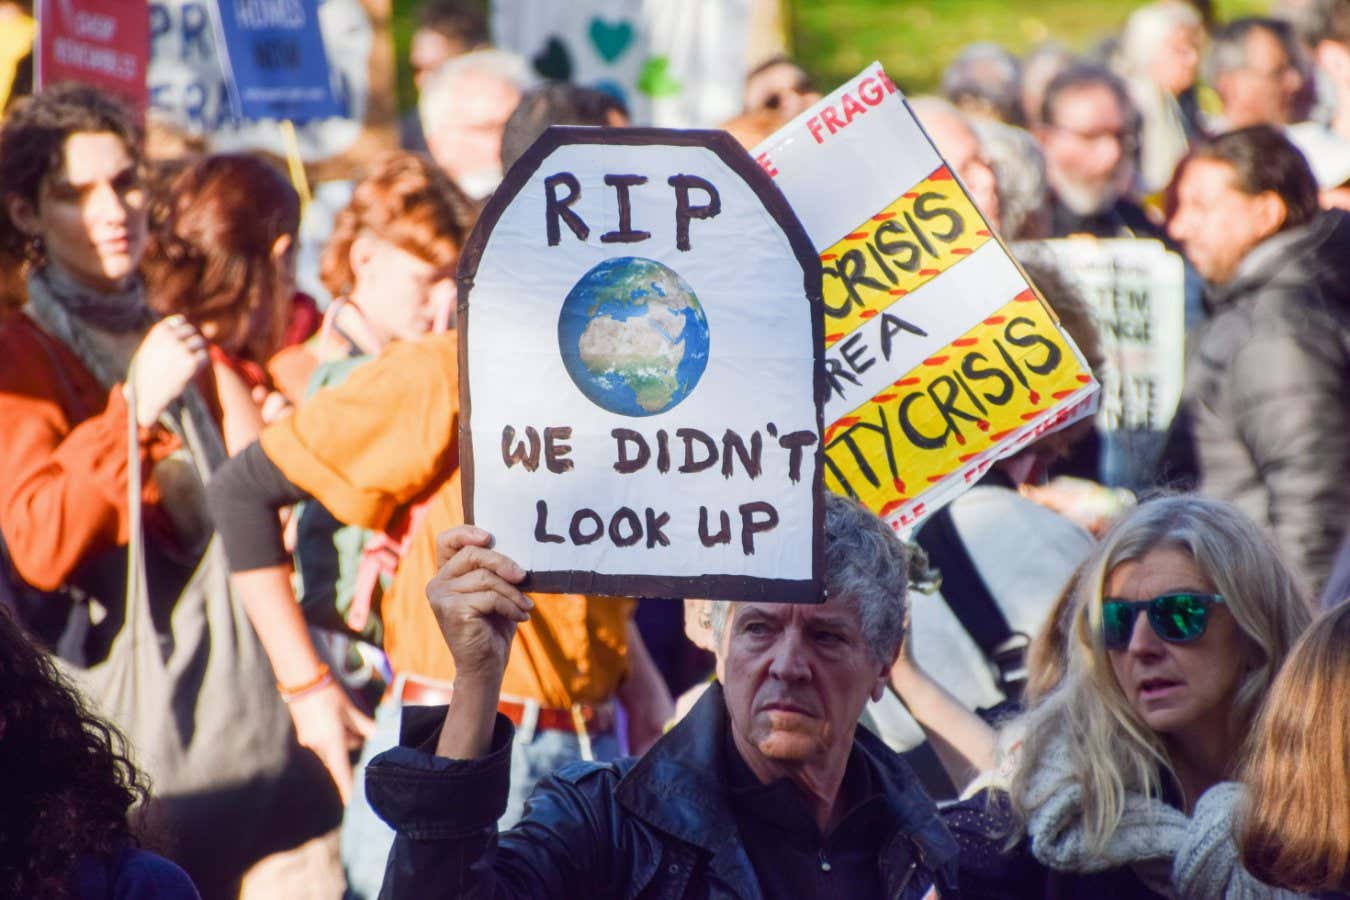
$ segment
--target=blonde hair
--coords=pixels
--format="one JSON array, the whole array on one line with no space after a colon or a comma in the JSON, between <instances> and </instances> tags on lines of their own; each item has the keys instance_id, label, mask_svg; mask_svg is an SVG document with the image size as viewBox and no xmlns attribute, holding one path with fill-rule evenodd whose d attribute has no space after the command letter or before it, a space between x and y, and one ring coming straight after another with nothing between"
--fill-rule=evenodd
<instances>
[{"instance_id":1,"label":"blonde hair","mask_svg":"<svg viewBox=\"0 0 1350 900\"><path fill-rule=\"evenodd\" d=\"M1063 680L1068 658L1068 647L1078 593L1078 585L1085 565L1080 563L1071 574L1027 648L1026 659L1027 679L1024 689L1026 703L1032 704L1051 692Z\"/></svg>"},{"instance_id":2,"label":"blonde hair","mask_svg":"<svg viewBox=\"0 0 1350 900\"><path fill-rule=\"evenodd\" d=\"M1266 884L1305 893L1345 890L1350 881L1350 654L1350 604L1342 604L1322 616L1295 645L1269 692L1253 733L1249 756L1242 776L1251 803L1239 832L1239 844L1244 867Z\"/></svg>"},{"instance_id":3,"label":"blonde hair","mask_svg":"<svg viewBox=\"0 0 1350 900\"><path fill-rule=\"evenodd\" d=\"M1230 714L1231 735L1245 734L1289 649L1310 619L1309 607L1269 539L1246 517L1227 503L1193 496L1169 496L1145 502L1119 520L1085 562L1078 583L1066 672L1059 686L1037 702L1015 725L1024 738L1010 788L1014 808L1023 821L1047 798L1031 799L1030 783L1043 755L1058 741L1068 742L1068 765L1082 794L1081 823L1089 849L1103 850L1120 824L1129 792L1158 797L1162 773L1175 774L1163 740L1140 719L1117 682L1102 637L1101 612L1104 585L1111 572L1124 562L1137 561L1156 549L1177 549L1189 555L1199 573L1221 594L1242 635L1249 667L1239 684Z\"/></svg>"}]
</instances>

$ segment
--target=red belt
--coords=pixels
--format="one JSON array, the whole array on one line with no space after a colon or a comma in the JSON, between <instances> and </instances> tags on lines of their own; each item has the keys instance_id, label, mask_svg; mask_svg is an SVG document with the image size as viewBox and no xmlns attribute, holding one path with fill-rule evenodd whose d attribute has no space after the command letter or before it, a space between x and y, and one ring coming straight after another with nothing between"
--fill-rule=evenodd
<instances>
[{"instance_id":1,"label":"red belt","mask_svg":"<svg viewBox=\"0 0 1350 900\"><path fill-rule=\"evenodd\" d=\"M401 691L395 699L405 705L431 706L448 705L452 692L449 687L403 678ZM612 704L606 703L601 705L580 704L578 708L587 732L591 734L613 733L615 722ZM572 710L539 706L535 728L539 730L575 733L576 729ZM515 724L521 725L533 704L511 700L503 699L498 702L498 710Z\"/></svg>"}]
</instances>

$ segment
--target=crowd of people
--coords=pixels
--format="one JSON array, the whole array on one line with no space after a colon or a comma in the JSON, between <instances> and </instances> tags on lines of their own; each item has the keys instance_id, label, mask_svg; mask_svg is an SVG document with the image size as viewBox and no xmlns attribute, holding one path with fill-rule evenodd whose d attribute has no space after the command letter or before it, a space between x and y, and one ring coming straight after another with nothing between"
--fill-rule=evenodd
<instances>
[{"instance_id":1,"label":"crowd of people","mask_svg":"<svg viewBox=\"0 0 1350 900\"><path fill-rule=\"evenodd\" d=\"M849 497L825 497L825 603L816 605L522 593L526 572L463 518L455 270L476 216L505 173L549 125L629 126L625 104L606 91L537 79L526 60L490 45L486 20L472 4L427 0L409 58L421 97L393 149L340 191L336 210L305 199L273 160L167 136L94 87L62 83L11 101L0 123L0 755L0 896L97 898L708 897L1350 898L1350 387L1350 73L1350 0L1277 0L1270 16L1214 23L1207 4L1160 0L1131 12L1119 33L1083 56L1049 43L1020 58L995 44L970 45L947 68L938 94L907 98L914 113L1095 370L1104 364L1097 322L1071 276L1020 244L1076 236L1157 241L1185 259L1186 386L1162 447L1121 484L1090 419L1039 438L904 537ZM802 67L778 55L748 70L743 114L719 124L749 149L822 97Z\"/></svg>"}]
</instances>

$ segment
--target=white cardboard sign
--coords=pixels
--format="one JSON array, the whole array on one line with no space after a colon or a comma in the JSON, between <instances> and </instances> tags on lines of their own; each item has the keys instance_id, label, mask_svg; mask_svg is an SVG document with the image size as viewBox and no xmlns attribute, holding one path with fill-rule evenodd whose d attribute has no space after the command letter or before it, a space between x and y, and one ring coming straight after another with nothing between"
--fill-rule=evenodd
<instances>
[{"instance_id":1,"label":"white cardboard sign","mask_svg":"<svg viewBox=\"0 0 1350 900\"><path fill-rule=\"evenodd\" d=\"M466 247L460 269L461 460L466 519L494 533L499 549L530 571L530 588L543 591L817 602L821 599L823 506L820 437L824 389L819 266L814 249L778 190L724 132L553 128L514 166L488 205Z\"/></svg>"},{"instance_id":2,"label":"white cardboard sign","mask_svg":"<svg viewBox=\"0 0 1350 900\"><path fill-rule=\"evenodd\" d=\"M750 151L788 198L822 259L827 385L825 449L826 488L855 497L900 530L910 527L969 487L998 459L1022 449L1046 433L1092 413L1098 386L1081 355L923 130L901 94L878 63L872 65Z\"/></svg>"}]
</instances>

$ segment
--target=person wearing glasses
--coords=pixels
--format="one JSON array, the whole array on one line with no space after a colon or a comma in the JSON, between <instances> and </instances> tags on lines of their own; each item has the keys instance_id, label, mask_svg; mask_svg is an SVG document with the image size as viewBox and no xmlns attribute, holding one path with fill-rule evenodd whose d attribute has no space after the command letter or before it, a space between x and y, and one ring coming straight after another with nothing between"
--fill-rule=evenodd
<instances>
[{"instance_id":1,"label":"person wearing glasses","mask_svg":"<svg viewBox=\"0 0 1350 900\"><path fill-rule=\"evenodd\" d=\"M1206 790L1237 775L1241 749L1275 675L1310 618L1309 607L1271 544L1252 521L1222 501L1175 495L1145 502L1120 520L1095 549L1080 572L1063 680L1003 731L1006 755L991 788L947 810L943 817L962 847L962 896L1140 897L1177 896L1173 862L1195 837L1210 830L1190 818Z\"/></svg>"},{"instance_id":2,"label":"person wearing glasses","mask_svg":"<svg viewBox=\"0 0 1350 900\"><path fill-rule=\"evenodd\" d=\"M1055 77L1046 88L1040 119L1034 133L1044 152L1049 193L1050 238L1085 234L1100 238L1142 237L1165 240L1161 230L1129 196L1136 184L1140 118L1121 79L1107 69L1096 64L1076 63Z\"/></svg>"}]
</instances>

